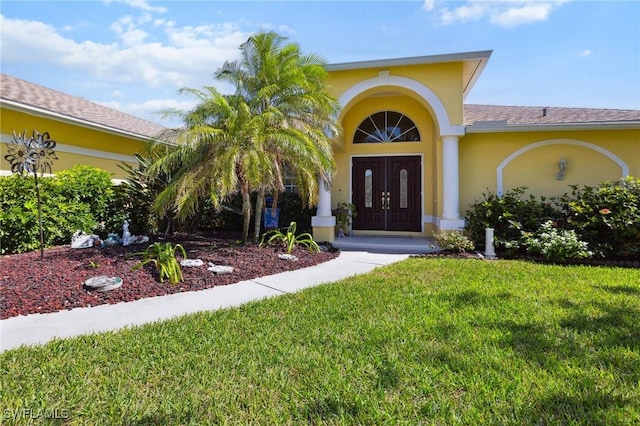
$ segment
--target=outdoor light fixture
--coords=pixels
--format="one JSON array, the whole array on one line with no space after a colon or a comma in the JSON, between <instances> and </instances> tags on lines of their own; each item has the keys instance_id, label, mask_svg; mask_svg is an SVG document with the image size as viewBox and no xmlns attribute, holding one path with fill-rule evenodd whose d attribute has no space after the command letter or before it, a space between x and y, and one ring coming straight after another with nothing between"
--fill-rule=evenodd
<instances>
[{"instance_id":1,"label":"outdoor light fixture","mask_svg":"<svg viewBox=\"0 0 640 426\"><path fill-rule=\"evenodd\" d=\"M557 174L557 179L559 180L563 180L565 176L567 166L567 162L565 159L561 159L558 164L558 168L559 170Z\"/></svg>"}]
</instances>

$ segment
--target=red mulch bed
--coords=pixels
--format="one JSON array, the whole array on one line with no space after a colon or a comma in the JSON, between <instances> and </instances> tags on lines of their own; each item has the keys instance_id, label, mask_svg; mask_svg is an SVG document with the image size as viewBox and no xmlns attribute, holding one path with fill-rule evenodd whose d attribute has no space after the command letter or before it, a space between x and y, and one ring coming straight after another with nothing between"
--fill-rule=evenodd
<instances>
[{"instance_id":1,"label":"red mulch bed","mask_svg":"<svg viewBox=\"0 0 640 426\"><path fill-rule=\"evenodd\" d=\"M38 251L0 257L0 319L37 313L47 313L76 308L118 303L188 291L196 291L315 265L336 258L339 253L331 252L311 253L301 247L294 251L298 261L280 260L277 255L283 251L272 248L261 248L256 245L240 245L236 243L238 236L233 234L219 234L210 236L176 235L163 240L182 244L187 251L188 258L198 258L204 260L204 265L196 268L183 267L184 282L173 285L166 281L160 284L151 266L132 271L131 268L140 262L141 257L125 258L128 253L144 251L149 244L159 240L154 238L147 244L124 247L120 246L103 248L71 249L69 245L45 249L43 262ZM83 284L88 278L99 275L117 276L123 279L122 287L105 293L84 290ZM225 275L217 275L205 269L209 262L234 267L234 273Z\"/></svg>"}]
</instances>

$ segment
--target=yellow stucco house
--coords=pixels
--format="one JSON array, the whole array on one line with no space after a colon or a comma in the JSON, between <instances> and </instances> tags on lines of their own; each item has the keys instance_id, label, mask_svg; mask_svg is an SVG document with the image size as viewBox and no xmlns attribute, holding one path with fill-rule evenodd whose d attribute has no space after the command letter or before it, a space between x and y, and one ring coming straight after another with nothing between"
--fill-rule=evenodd
<instances>
[{"instance_id":1,"label":"yellow stucco house","mask_svg":"<svg viewBox=\"0 0 640 426\"><path fill-rule=\"evenodd\" d=\"M165 129L163 126L91 102L81 98L66 94L4 74L0 74L0 175L7 175L11 174L10 165L4 158L7 152L7 144L12 142L14 132L21 133L26 130L29 137L34 129L41 133L48 132L51 138L57 142L55 150L58 159L53 164L52 172L63 170L77 164L83 164L101 168L111 173L116 180L126 178L125 174L117 165L121 162L136 163L133 154L141 151L145 142Z\"/></svg>"},{"instance_id":2,"label":"yellow stucco house","mask_svg":"<svg viewBox=\"0 0 640 426\"><path fill-rule=\"evenodd\" d=\"M338 202L354 203L357 215L353 222L354 233L372 235L429 235L436 230L461 229L464 225L464 213L470 204L488 190L499 195L517 186L527 186L530 193L549 196L570 192L569 184L597 185L604 180L640 175L640 110L623 110L465 105L464 101L490 58L491 50L442 55L337 64L329 65L330 85L342 108L339 119L343 132L333 146L338 169L330 187L321 192L317 216L313 217L314 235L319 240L333 240L335 219L331 214Z\"/></svg>"},{"instance_id":3,"label":"yellow stucco house","mask_svg":"<svg viewBox=\"0 0 640 426\"><path fill-rule=\"evenodd\" d=\"M343 107L338 119L343 131L334 141L334 154L338 168L329 187L321 186L317 215L311 219L315 237L319 241L334 241L336 219L332 212L339 202L353 203L358 213L353 223L354 234L427 236L438 230L461 229L464 224L464 214L470 204L488 190L500 194L519 186L527 186L530 193L549 196L567 192L572 184L598 185L601 181L640 175L640 110L619 110L572 108L468 105L464 102L489 60L492 51L462 53L328 65L330 89ZM133 161L133 154L141 150L143 142L163 131L162 126L68 95L2 74L0 86L1 150L5 151L14 131L31 130L48 131L57 144L59 160L54 163L54 172L81 162L106 169L117 178L125 177L117 165L121 161ZM0 174L9 174L9 164L0 156Z\"/></svg>"}]
</instances>

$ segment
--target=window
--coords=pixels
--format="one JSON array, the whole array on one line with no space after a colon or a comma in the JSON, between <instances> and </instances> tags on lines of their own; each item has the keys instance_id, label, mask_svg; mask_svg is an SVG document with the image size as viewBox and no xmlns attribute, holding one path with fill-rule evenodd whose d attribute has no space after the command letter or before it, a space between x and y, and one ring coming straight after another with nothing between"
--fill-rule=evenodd
<instances>
[{"instance_id":1,"label":"window","mask_svg":"<svg viewBox=\"0 0 640 426\"><path fill-rule=\"evenodd\" d=\"M373 189L372 185L373 181L373 174L371 169L365 169L365 203L364 208L373 208Z\"/></svg>"},{"instance_id":2,"label":"window","mask_svg":"<svg viewBox=\"0 0 640 426\"><path fill-rule=\"evenodd\" d=\"M406 209L408 206L408 174L407 169L400 169L400 208Z\"/></svg>"},{"instance_id":3,"label":"window","mask_svg":"<svg viewBox=\"0 0 640 426\"><path fill-rule=\"evenodd\" d=\"M286 175L284 178L284 182L285 192L290 193L296 193L297 191L297 184L295 178L291 176Z\"/></svg>"},{"instance_id":4,"label":"window","mask_svg":"<svg viewBox=\"0 0 640 426\"><path fill-rule=\"evenodd\" d=\"M420 141L420 135L418 130L413 121L403 114L393 111L381 111L373 114L361 122L356 131L354 136L353 143L382 143L397 142Z\"/></svg>"}]
</instances>

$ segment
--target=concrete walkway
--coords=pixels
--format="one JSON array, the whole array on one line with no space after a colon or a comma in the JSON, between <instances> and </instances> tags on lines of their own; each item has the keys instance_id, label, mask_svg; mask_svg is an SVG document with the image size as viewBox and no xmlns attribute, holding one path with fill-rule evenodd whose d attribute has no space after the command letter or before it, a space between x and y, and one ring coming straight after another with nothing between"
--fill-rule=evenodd
<instances>
[{"instance_id":1,"label":"concrete walkway","mask_svg":"<svg viewBox=\"0 0 640 426\"><path fill-rule=\"evenodd\" d=\"M200 311L209 311L241 305L247 302L294 292L325 283L334 282L350 276L369 272L378 267L406 259L409 254L389 254L360 251L342 251L338 258L312 267L286 272L229 285L195 292L188 292L144 299L137 301L70 310L46 314L37 314L15 317L0 321L0 352L24 345L42 344L56 338L63 338L100 332L117 330L126 327L136 326Z\"/></svg>"}]
</instances>

